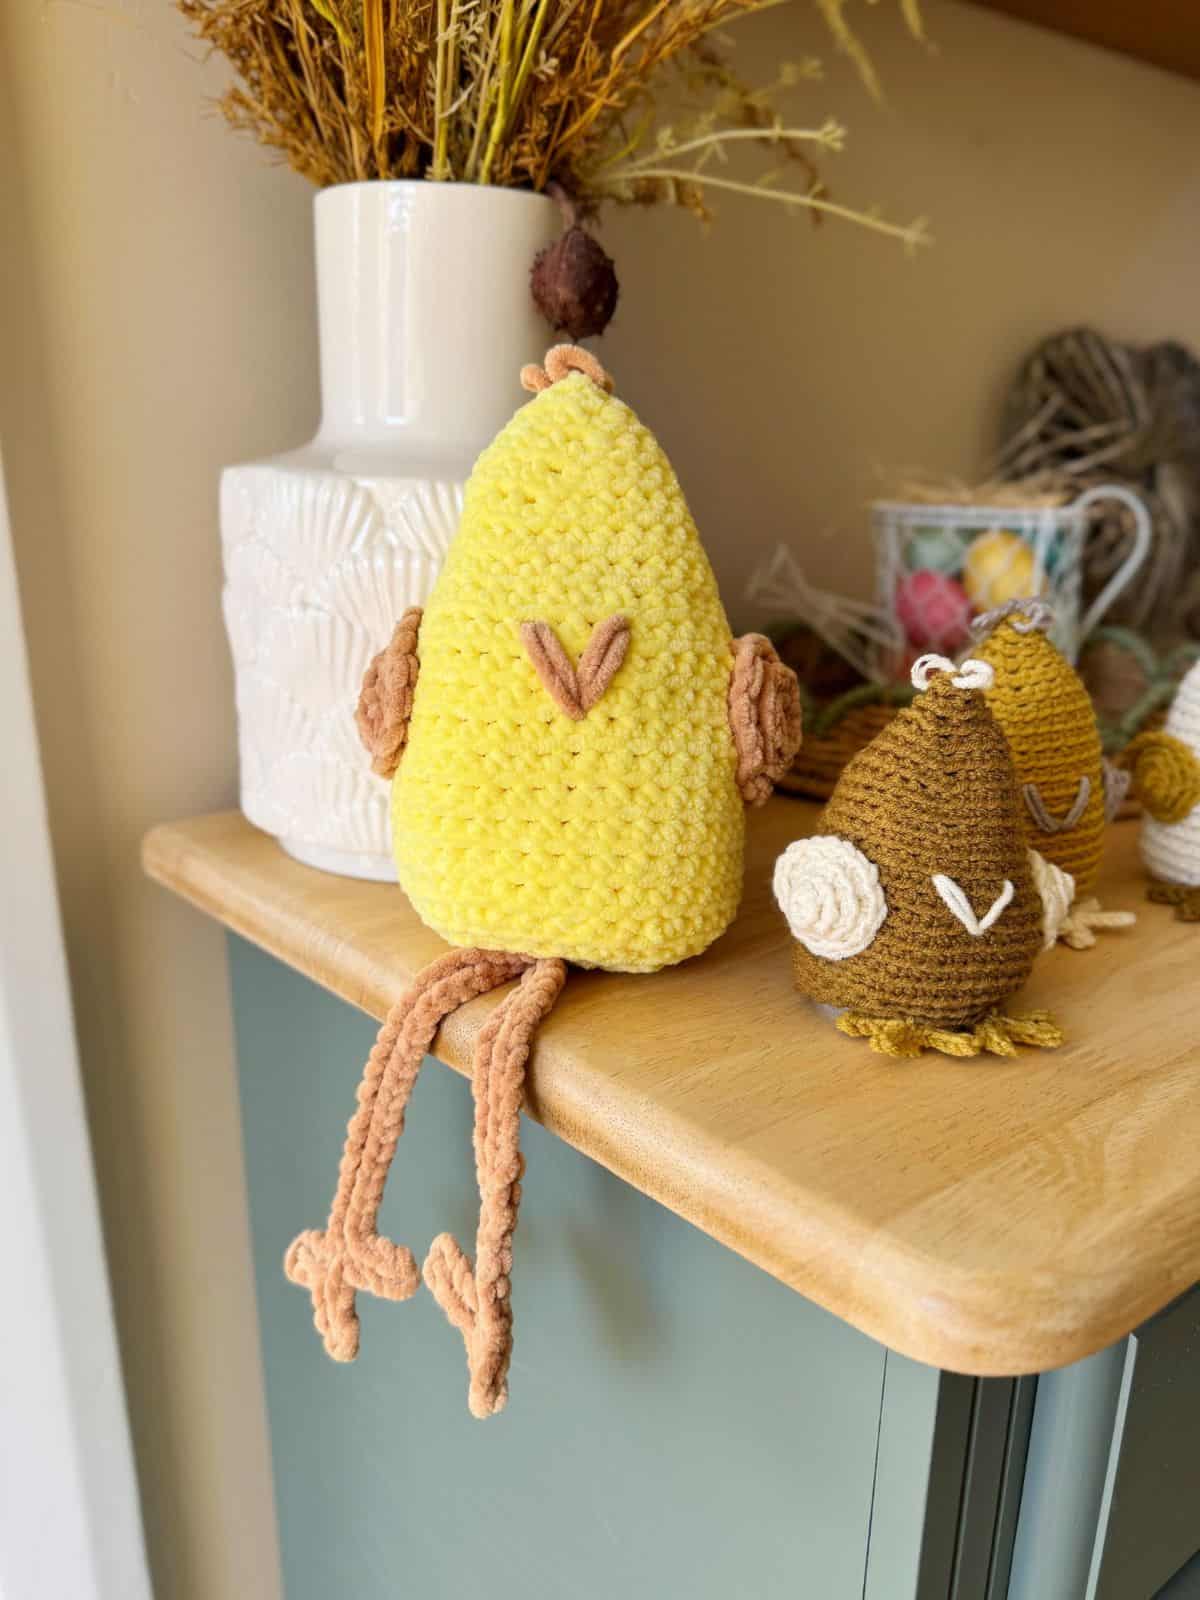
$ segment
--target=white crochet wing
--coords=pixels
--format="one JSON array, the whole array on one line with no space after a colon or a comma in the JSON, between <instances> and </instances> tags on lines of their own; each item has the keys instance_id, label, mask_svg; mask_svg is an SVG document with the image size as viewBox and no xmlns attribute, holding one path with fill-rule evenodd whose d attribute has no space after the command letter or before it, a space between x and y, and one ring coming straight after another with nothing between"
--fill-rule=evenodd
<instances>
[{"instance_id":1,"label":"white crochet wing","mask_svg":"<svg viewBox=\"0 0 1200 1600\"><path fill-rule=\"evenodd\" d=\"M871 944L887 916L888 908L876 865L852 843L836 836L824 835L794 841L776 861L773 883L774 893L794 937L815 956L830 960L843 960L861 953Z\"/></svg>"},{"instance_id":2,"label":"white crochet wing","mask_svg":"<svg viewBox=\"0 0 1200 1600\"><path fill-rule=\"evenodd\" d=\"M1037 851L1030 849L1028 853L1031 872L1043 907L1043 949L1049 949L1054 945L1069 914L1075 895L1075 882L1074 877L1050 862Z\"/></svg>"}]
</instances>

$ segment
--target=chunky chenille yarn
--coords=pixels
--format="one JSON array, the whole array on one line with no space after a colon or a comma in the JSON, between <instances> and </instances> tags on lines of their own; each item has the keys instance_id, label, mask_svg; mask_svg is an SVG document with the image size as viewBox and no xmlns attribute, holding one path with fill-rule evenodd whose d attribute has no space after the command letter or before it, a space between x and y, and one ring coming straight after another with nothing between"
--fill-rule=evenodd
<instances>
[{"instance_id":1,"label":"chunky chenille yarn","mask_svg":"<svg viewBox=\"0 0 1200 1600\"><path fill-rule=\"evenodd\" d=\"M1094 886L1101 864L1106 818L1102 747L1093 706L1082 680L1042 630L1052 619L1040 602L1016 602L994 617L981 619L986 636L971 651L994 668L994 679L986 701L1008 742L1021 791L1023 827L1029 846L1075 879L1077 894L1086 895Z\"/></svg>"},{"instance_id":2,"label":"chunky chenille yarn","mask_svg":"<svg viewBox=\"0 0 1200 1600\"><path fill-rule=\"evenodd\" d=\"M816 938L801 925L803 902L791 902L795 982L805 996L850 1012L849 1031L863 1032L890 1054L900 1049L886 1027L876 1040L871 1028L893 1020L914 1025L930 1047L942 1049L937 1030L976 1028L1024 983L1043 944L1043 906L1033 877L1022 824L1022 807L1007 747L981 691L991 674L969 661L956 671L948 661L914 674L914 682L928 684L923 693L847 764L819 823L809 870L823 870L829 901L813 924ZM840 862L835 873L817 863L822 838L843 842L877 869L878 883L860 866L853 874ZM870 913L863 920L836 907L848 892ZM846 940L841 951L829 948L829 924ZM815 888L807 891L812 904L822 897Z\"/></svg>"},{"instance_id":3,"label":"chunky chenille yarn","mask_svg":"<svg viewBox=\"0 0 1200 1600\"><path fill-rule=\"evenodd\" d=\"M678 483L652 436L612 395L612 380L587 351L559 345L521 379L537 395L481 457L467 490L464 520L427 612L407 610L366 672L355 721L376 773L394 777L393 829L401 881L423 919L458 947L422 970L385 1020L365 1069L326 1229L302 1232L287 1255L287 1275L312 1293L315 1322L332 1357L348 1361L358 1352L357 1292L406 1299L418 1286L412 1250L378 1233L378 1211L418 1070L439 1025L462 1004L520 977L477 1035L472 1074L479 1212L473 1260L449 1233L435 1238L422 1269L425 1283L465 1341L473 1415L492 1416L505 1405L511 1348L513 1242L521 1193L520 1110L529 1050L567 979L567 961L645 972L700 952L725 929L738 904L742 869L742 804L761 804L794 757L800 738L799 686L764 637L732 638Z\"/></svg>"},{"instance_id":4,"label":"chunky chenille yarn","mask_svg":"<svg viewBox=\"0 0 1200 1600\"><path fill-rule=\"evenodd\" d=\"M734 647L711 570L674 473L651 432L597 381L579 371L561 377L520 410L480 458L468 486L462 523L419 629L420 666L408 737L394 786L393 831L400 882L422 918L452 944L518 951L611 969L648 972L699 953L727 927L737 908L742 878L743 813L728 706Z\"/></svg>"}]
</instances>

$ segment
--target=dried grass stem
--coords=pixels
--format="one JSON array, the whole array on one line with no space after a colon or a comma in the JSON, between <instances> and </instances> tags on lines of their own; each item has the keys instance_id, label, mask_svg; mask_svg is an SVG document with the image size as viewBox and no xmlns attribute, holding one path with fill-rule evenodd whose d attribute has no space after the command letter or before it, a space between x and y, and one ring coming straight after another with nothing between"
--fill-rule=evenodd
<instances>
[{"instance_id":1,"label":"dried grass stem","mask_svg":"<svg viewBox=\"0 0 1200 1600\"><path fill-rule=\"evenodd\" d=\"M925 237L922 223L901 226L829 199L801 146L837 152L845 132L832 117L818 127L787 127L773 105L775 94L817 74L815 62L785 70L769 89L751 89L731 73L710 37L716 28L782 0L176 0L199 37L230 60L237 78L220 102L232 126L251 132L319 186L374 179L427 177L544 191L554 183L586 211L603 200L678 203L705 217L708 189L758 196L853 221L913 245ZM707 165L742 142L777 147L798 164L804 181L795 193L772 188L774 173L753 182L713 177ZM843 14L851 0L805 0L819 11L874 93L879 88L865 51ZM704 97L677 129L662 124L662 111L671 69L688 93ZM916 0L896 0L914 35L921 32Z\"/></svg>"}]
</instances>

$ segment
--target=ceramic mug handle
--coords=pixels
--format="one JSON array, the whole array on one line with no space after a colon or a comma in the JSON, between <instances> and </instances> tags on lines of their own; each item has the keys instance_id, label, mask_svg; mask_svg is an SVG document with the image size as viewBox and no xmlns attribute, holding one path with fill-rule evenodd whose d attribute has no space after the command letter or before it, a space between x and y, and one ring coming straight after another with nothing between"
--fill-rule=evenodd
<instances>
[{"instance_id":1,"label":"ceramic mug handle","mask_svg":"<svg viewBox=\"0 0 1200 1600\"><path fill-rule=\"evenodd\" d=\"M1105 501L1118 501L1132 510L1135 522L1133 548L1124 563L1112 576L1088 609L1079 624L1078 639L1084 640L1142 567L1150 548L1152 529L1150 517L1143 501L1129 489L1116 484L1096 486L1084 492L1070 507L1071 511L1082 514L1093 504Z\"/></svg>"}]
</instances>

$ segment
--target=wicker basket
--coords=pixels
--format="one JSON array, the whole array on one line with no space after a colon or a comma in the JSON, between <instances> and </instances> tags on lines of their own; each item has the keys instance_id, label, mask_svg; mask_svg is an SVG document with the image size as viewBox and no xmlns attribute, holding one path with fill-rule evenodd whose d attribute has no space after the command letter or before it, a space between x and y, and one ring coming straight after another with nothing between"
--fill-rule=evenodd
<instances>
[{"instance_id":1,"label":"wicker basket","mask_svg":"<svg viewBox=\"0 0 1200 1600\"><path fill-rule=\"evenodd\" d=\"M804 739L790 771L776 785L782 791L801 797L822 800L828 800L845 764L887 726L901 706L912 700L913 690L900 687L885 687L871 684L857 687L822 705L810 704L805 708Z\"/></svg>"},{"instance_id":2,"label":"wicker basket","mask_svg":"<svg viewBox=\"0 0 1200 1600\"><path fill-rule=\"evenodd\" d=\"M1113 761L1141 731L1161 725L1180 678L1200 655L1200 645L1186 643L1161 656L1139 635L1122 627L1102 627L1091 633L1079 668L1095 701L1104 752ZM847 761L870 742L914 696L908 687L863 684L822 703L804 694L804 741L791 769L776 785L782 792L805 798L827 801ZM1128 801L1120 815L1137 815L1138 807Z\"/></svg>"},{"instance_id":3,"label":"wicker basket","mask_svg":"<svg viewBox=\"0 0 1200 1600\"><path fill-rule=\"evenodd\" d=\"M1200 644L1188 641L1164 653L1157 652L1140 634L1121 626L1098 627L1088 638L1080 663L1080 672L1095 703L1104 751L1114 760L1140 732L1161 725L1180 680L1200 655Z\"/></svg>"}]
</instances>

